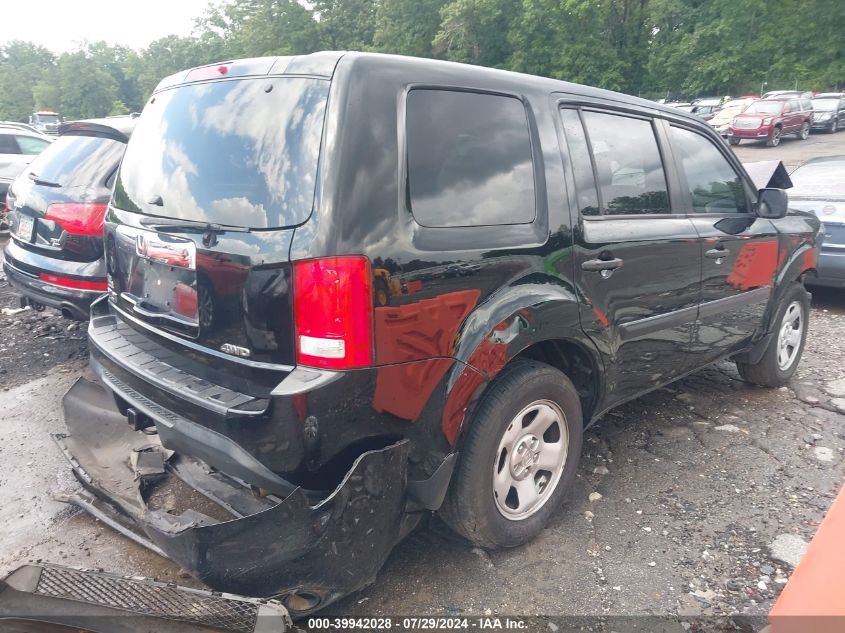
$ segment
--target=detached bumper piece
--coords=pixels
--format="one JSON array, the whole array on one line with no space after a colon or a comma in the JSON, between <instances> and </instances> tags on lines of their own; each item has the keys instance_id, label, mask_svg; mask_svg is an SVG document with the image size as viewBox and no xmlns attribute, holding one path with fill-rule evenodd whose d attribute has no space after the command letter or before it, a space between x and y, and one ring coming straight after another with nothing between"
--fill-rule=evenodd
<instances>
[{"instance_id":1,"label":"detached bumper piece","mask_svg":"<svg viewBox=\"0 0 845 633\"><path fill-rule=\"evenodd\" d=\"M257 633L284 632L292 629L292 623L286 610L280 603L213 593L137 577L124 577L102 572L49 565L27 565L17 569L0 582L0 629L14 633L60 633L83 630L95 633L209 633L214 632L241 633Z\"/></svg>"},{"instance_id":2,"label":"detached bumper piece","mask_svg":"<svg viewBox=\"0 0 845 633\"><path fill-rule=\"evenodd\" d=\"M371 583L399 538L405 504L408 448L407 440L359 456L331 493L316 493L297 488L283 499L213 469L200 460L171 452L161 445L157 436L131 430L110 393L101 385L81 377L65 396L63 403L68 434L53 436L86 492L65 498L152 550L170 558L214 590L264 598L278 597L293 615L305 615Z\"/></svg>"}]
</instances>

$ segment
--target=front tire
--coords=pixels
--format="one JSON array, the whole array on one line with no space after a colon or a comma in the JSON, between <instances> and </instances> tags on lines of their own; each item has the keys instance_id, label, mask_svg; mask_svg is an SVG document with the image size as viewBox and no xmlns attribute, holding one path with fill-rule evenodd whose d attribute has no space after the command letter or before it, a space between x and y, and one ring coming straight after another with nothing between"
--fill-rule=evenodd
<instances>
[{"instance_id":1,"label":"front tire","mask_svg":"<svg viewBox=\"0 0 845 633\"><path fill-rule=\"evenodd\" d=\"M831 125L829 132L830 133L832 134L837 132L838 128L838 123L837 119L834 119Z\"/></svg>"},{"instance_id":2,"label":"front tire","mask_svg":"<svg viewBox=\"0 0 845 633\"><path fill-rule=\"evenodd\" d=\"M805 346L807 333L810 303L808 294L801 284L795 282L784 296L775 319L775 330L761 359L756 363L752 364L737 361L736 365L739 373L745 380L761 386L770 387L778 387L787 383L795 373Z\"/></svg>"},{"instance_id":3,"label":"front tire","mask_svg":"<svg viewBox=\"0 0 845 633\"><path fill-rule=\"evenodd\" d=\"M738 146L740 143L741 139L740 139L733 137L729 137L729 144L733 146Z\"/></svg>"},{"instance_id":4,"label":"front tire","mask_svg":"<svg viewBox=\"0 0 845 633\"><path fill-rule=\"evenodd\" d=\"M771 147L777 147L780 143L782 132L781 128L777 127L773 129L772 134L770 138L766 144Z\"/></svg>"},{"instance_id":5,"label":"front tire","mask_svg":"<svg viewBox=\"0 0 845 633\"><path fill-rule=\"evenodd\" d=\"M573 384L562 372L546 364L528 360L519 360L506 367L489 387L477 409L462 450L457 470L440 513L445 522L459 534L478 546L492 549L518 546L536 537L564 499L574 480L580 456L583 433L583 422L580 400Z\"/></svg>"}]
</instances>

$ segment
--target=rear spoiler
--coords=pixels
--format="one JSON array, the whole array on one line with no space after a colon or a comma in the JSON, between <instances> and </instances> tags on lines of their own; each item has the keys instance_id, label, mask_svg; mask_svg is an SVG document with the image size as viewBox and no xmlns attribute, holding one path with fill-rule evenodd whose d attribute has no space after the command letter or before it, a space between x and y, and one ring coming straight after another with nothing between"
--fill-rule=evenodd
<instances>
[{"instance_id":1,"label":"rear spoiler","mask_svg":"<svg viewBox=\"0 0 845 633\"><path fill-rule=\"evenodd\" d=\"M58 128L58 134L61 136L66 135L85 136L107 138L126 144L130 136L112 127L98 123L81 121L71 122L61 124Z\"/></svg>"}]
</instances>

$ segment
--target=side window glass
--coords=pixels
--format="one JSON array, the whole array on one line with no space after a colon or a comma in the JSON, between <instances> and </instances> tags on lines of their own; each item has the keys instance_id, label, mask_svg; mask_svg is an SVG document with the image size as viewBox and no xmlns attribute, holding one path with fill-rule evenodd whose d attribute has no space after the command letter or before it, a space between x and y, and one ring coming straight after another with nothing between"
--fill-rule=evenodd
<instances>
[{"instance_id":1,"label":"side window glass","mask_svg":"<svg viewBox=\"0 0 845 633\"><path fill-rule=\"evenodd\" d=\"M576 191L578 199L580 213L585 216L595 216L600 214L598 198L588 146L580 118L577 111L570 109L563 109L560 114L566 139L569 157L574 174Z\"/></svg>"},{"instance_id":2,"label":"side window glass","mask_svg":"<svg viewBox=\"0 0 845 633\"><path fill-rule=\"evenodd\" d=\"M692 131L672 126L671 135L673 146L680 157L692 198L692 206L696 213L745 213L749 211L748 200L740 177L712 141Z\"/></svg>"},{"instance_id":3,"label":"side window glass","mask_svg":"<svg viewBox=\"0 0 845 633\"><path fill-rule=\"evenodd\" d=\"M407 100L407 148L409 194L411 210L417 222L426 227L445 227L523 224L533 222L535 215L534 168L528 121L524 105L519 99L498 95L435 89L416 89L409 92Z\"/></svg>"},{"instance_id":4,"label":"side window glass","mask_svg":"<svg viewBox=\"0 0 845 633\"><path fill-rule=\"evenodd\" d=\"M17 136L16 139L21 151L21 153L29 155L37 155L49 145L49 142L42 139L24 136Z\"/></svg>"},{"instance_id":5,"label":"side window glass","mask_svg":"<svg viewBox=\"0 0 845 633\"><path fill-rule=\"evenodd\" d=\"M602 213L609 215L644 214L670 214L668 191L663 166L655 135L650 121L612 114L593 112L584 112L583 117L593 155L600 195Z\"/></svg>"},{"instance_id":6,"label":"side window glass","mask_svg":"<svg viewBox=\"0 0 845 633\"><path fill-rule=\"evenodd\" d=\"M12 134L0 134L0 154L20 154L21 152L19 147Z\"/></svg>"}]
</instances>

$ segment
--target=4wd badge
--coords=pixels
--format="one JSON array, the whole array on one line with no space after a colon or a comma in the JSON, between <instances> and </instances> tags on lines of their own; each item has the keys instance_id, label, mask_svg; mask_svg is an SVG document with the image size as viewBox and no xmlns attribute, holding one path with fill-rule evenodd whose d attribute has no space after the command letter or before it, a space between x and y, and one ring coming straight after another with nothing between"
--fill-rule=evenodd
<instances>
[{"instance_id":1,"label":"4wd badge","mask_svg":"<svg viewBox=\"0 0 845 633\"><path fill-rule=\"evenodd\" d=\"M225 353L241 357L248 358L251 354L249 349L228 343L221 344L220 350Z\"/></svg>"}]
</instances>

